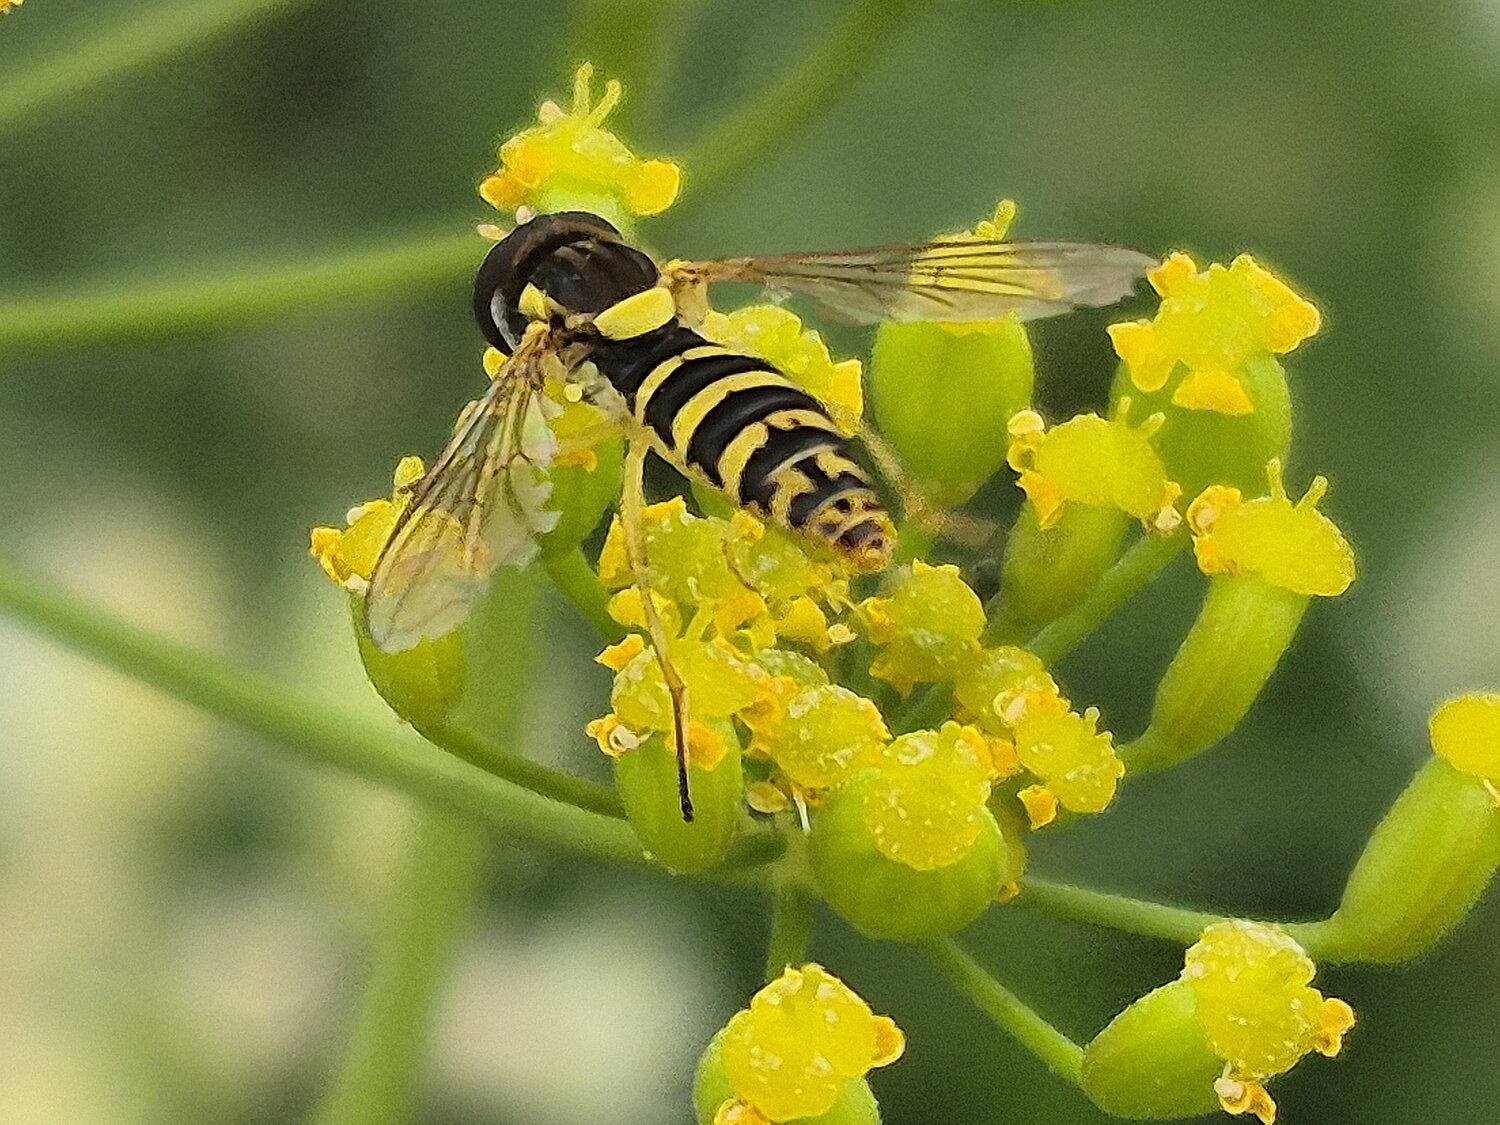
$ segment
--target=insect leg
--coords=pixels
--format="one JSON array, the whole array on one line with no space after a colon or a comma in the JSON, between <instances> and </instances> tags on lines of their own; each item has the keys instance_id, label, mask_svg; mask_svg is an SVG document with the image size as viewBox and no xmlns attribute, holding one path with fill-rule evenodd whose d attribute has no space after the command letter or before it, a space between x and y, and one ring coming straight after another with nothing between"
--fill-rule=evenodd
<instances>
[{"instance_id":1,"label":"insect leg","mask_svg":"<svg viewBox=\"0 0 1500 1125\"><path fill-rule=\"evenodd\" d=\"M692 822L693 813L688 774L688 709L687 686L670 656L667 632L656 609L649 581L643 525L645 459L650 448L647 440L632 434L628 445L620 510L620 517L627 556L641 600L646 623L669 696L672 708L680 803L684 821Z\"/></svg>"},{"instance_id":2,"label":"insect leg","mask_svg":"<svg viewBox=\"0 0 1500 1125\"><path fill-rule=\"evenodd\" d=\"M882 475L899 499L903 515L922 531L934 536L941 536L959 545L976 550L987 547L998 540L1003 531L1001 526L991 521L951 511L929 498L907 468L894 448L880 435L866 425L861 427L859 438Z\"/></svg>"}]
</instances>

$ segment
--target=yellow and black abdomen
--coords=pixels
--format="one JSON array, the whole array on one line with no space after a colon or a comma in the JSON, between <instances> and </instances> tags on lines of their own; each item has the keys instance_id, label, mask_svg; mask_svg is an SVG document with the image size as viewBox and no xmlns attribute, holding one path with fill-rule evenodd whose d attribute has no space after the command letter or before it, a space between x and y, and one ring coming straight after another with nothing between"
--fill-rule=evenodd
<instances>
[{"instance_id":1,"label":"yellow and black abdomen","mask_svg":"<svg viewBox=\"0 0 1500 1125\"><path fill-rule=\"evenodd\" d=\"M672 465L724 491L734 501L776 524L821 540L861 569L878 569L888 564L894 540L890 520L849 444L820 403L766 361L715 345L676 320L636 338L601 342L593 358L596 365L624 397L638 423L650 432L655 450Z\"/></svg>"}]
</instances>

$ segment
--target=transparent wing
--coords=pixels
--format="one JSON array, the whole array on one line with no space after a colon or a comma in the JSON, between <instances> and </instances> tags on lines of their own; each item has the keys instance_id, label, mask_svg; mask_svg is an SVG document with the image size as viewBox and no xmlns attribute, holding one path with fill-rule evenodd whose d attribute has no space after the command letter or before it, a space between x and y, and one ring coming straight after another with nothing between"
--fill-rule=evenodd
<instances>
[{"instance_id":1,"label":"transparent wing","mask_svg":"<svg viewBox=\"0 0 1500 1125\"><path fill-rule=\"evenodd\" d=\"M373 572L364 610L368 634L379 648L395 653L444 635L460 625L488 584L490 573L501 564L525 565L536 553L535 537L556 525L558 514L544 510L551 489L545 473L556 450L544 410L545 398L539 394L545 337L524 341L481 397L468 405L451 439L425 477L417 485Z\"/></svg>"},{"instance_id":2,"label":"transparent wing","mask_svg":"<svg viewBox=\"0 0 1500 1125\"><path fill-rule=\"evenodd\" d=\"M1015 311L1023 320L1045 317L1080 307L1112 304L1127 295L1157 261L1146 253L1101 244L957 239L829 253L793 254L751 258L734 258L682 263L683 276L699 282L736 281L761 285L772 291L806 294L834 313L856 321L957 321L993 319Z\"/></svg>"}]
</instances>

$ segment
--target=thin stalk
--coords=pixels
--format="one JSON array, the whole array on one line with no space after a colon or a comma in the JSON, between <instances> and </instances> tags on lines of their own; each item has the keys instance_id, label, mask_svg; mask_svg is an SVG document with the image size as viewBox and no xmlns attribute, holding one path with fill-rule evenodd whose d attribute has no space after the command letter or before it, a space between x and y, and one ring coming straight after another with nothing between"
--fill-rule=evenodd
<instances>
[{"instance_id":1,"label":"thin stalk","mask_svg":"<svg viewBox=\"0 0 1500 1125\"><path fill-rule=\"evenodd\" d=\"M1075 1084L1081 1083L1083 1050L1079 1046L1026 1005L947 937L922 941L921 948L954 987L962 993L1003 1030L1043 1062L1053 1073Z\"/></svg>"},{"instance_id":2,"label":"thin stalk","mask_svg":"<svg viewBox=\"0 0 1500 1125\"><path fill-rule=\"evenodd\" d=\"M554 584L609 643L619 642L625 635L627 630L608 615L609 596L579 547L566 552L544 553L541 558L542 564Z\"/></svg>"},{"instance_id":3,"label":"thin stalk","mask_svg":"<svg viewBox=\"0 0 1500 1125\"><path fill-rule=\"evenodd\" d=\"M638 864L645 863L640 846L627 824L535 793L391 730L331 709L274 680L190 647L157 636L102 609L45 586L8 565L0 563L0 610L97 662L278 743L305 760L332 767L399 790L450 813L486 821L512 837L582 853L599 859Z\"/></svg>"},{"instance_id":4,"label":"thin stalk","mask_svg":"<svg viewBox=\"0 0 1500 1125\"><path fill-rule=\"evenodd\" d=\"M13 130L40 111L55 106L108 81L222 40L257 21L285 15L303 5L304 0L208 0L184 6L174 1L144 13L133 4L113 18L98 22L87 36L69 42L67 49L27 65L8 64L9 77L0 86L0 135Z\"/></svg>"},{"instance_id":5,"label":"thin stalk","mask_svg":"<svg viewBox=\"0 0 1500 1125\"><path fill-rule=\"evenodd\" d=\"M419 731L423 738L463 760L501 778L553 800L613 818L623 818L624 810L617 794L608 787L549 767L490 743L466 729L445 723L422 726Z\"/></svg>"},{"instance_id":6,"label":"thin stalk","mask_svg":"<svg viewBox=\"0 0 1500 1125\"><path fill-rule=\"evenodd\" d=\"M1015 905L1029 907L1054 917L1164 940L1187 946L1197 941L1206 927L1225 920L1223 915L1186 909L1027 876L1022 881L1021 893L1014 901Z\"/></svg>"},{"instance_id":7,"label":"thin stalk","mask_svg":"<svg viewBox=\"0 0 1500 1125\"><path fill-rule=\"evenodd\" d=\"M1188 544L1190 538L1181 530L1167 537L1147 532L1123 554L1101 577L1089 594L1074 607L1042 628L1026 642L1025 647L1049 665L1054 664L1070 653L1142 588Z\"/></svg>"},{"instance_id":8,"label":"thin stalk","mask_svg":"<svg viewBox=\"0 0 1500 1125\"><path fill-rule=\"evenodd\" d=\"M840 92L846 92L884 48L917 16L931 6L931 0L854 0L824 39L814 44L804 57L750 102L724 116L684 153L679 163L686 169L685 187L699 198L748 169L762 154L827 110Z\"/></svg>"},{"instance_id":9,"label":"thin stalk","mask_svg":"<svg viewBox=\"0 0 1500 1125\"><path fill-rule=\"evenodd\" d=\"M198 271L195 277L153 281L91 283L78 291L18 298L0 303L0 350L39 349L102 344L190 330L212 331L230 325L279 314L297 314L335 301L458 279L474 267L484 252L482 242L455 222L438 232L422 233L379 246L304 256L282 263L225 265Z\"/></svg>"},{"instance_id":10,"label":"thin stalk","mask_svg":"<svg viewBox=\"0 0 1500 1125\"><path fill-rule=\"evenodd\" d=\"M805 961L812 931L815 897L799 878L786 878L776 887L766 962L765 977L767 981L777 979L786 967L800 964Z\"/></svg>"},{"instance_id":11,"label":"thin stalk","mask_svg":"<svg viewBox=\"0 0 1500 1125\"><path fill-rule=\"evenodd\" d=\"M481 825L434 810L420 811L403 867L389 894L387 913L373 943L372 964L357 1010L353 1032L339 1073L317 1117L322 1125L395 1125L409 1121L419 1090L435 1010L455 947L471 919L484 867L487 837Z\"/></svg>"}]
</instances>

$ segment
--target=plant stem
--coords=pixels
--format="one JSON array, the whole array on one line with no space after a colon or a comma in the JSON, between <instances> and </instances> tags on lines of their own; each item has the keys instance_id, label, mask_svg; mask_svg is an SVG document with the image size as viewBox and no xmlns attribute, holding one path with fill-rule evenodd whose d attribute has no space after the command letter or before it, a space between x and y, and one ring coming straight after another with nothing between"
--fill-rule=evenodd
<instances>
[{"instance_id":1,"label":"plant stem","mask_svg":"<svg viewBox=\"0 0 1500 1125\"><path fill-rule=\"evenodd\" d=\"M800 129L831 105L836 95L847 90L885 46L899 34L911 20L930 6L930 0L853 0L831 31L798 62L753 100L724 116L688 149L679 163L687 170L686 186L699 198L746 170L769 148Z\"/></svg>"},{"instance_id":2,"label":"plant stem","mask_svg":"<svg viewBox=\"0 0 1500 1125\"><path fill-rule=\"evenodd\" d=\"M460 279L482 256L482 243L471 233L453 234L462 227L457 221L440 232L423 233L375 247L302 257L283 263L226 265L199 271L196 277L156 281L95 283L76 292L20 298L0 303L0 350L33 349L102 344L121 339L137 339L189 329L211 330L269 315L302 313L320 304L429 283Z\"/></svg>"},{"instance_id":3,"label":"plant stem","mask_svg":"<svg viewBox=\"0 0 1500 1125\"><path fill-rule=\"evenodd\" d=\"M1050 666L1070 653L1097 628L1143 587L1187 545L1189 538L1183 531L1167 536L1147 532L1123 554L1101 577L1091 592L1073 608L1037 631L1024 646Z\"/></svg>"},{"instance_id":4,"label":"plant stem","mask_svg":"<svg viewBox=\"0 0 1500 1125\"><path fill-rule=\"evenodd\" d=\"M1075 1084L1081 1083L1083 1050L1079 1046L1026 1005L948 938L924 940L920 946L948 980L995 1023L1048 1066L1053 1073Z\"/></svg>"},{"instance_id":5,"label":"plant stem","mask_svg":"<svg viewBox=\"0 0 1500 1125\"><path fill-rule=\"evenodd\" d=\"M608 787L546 766L492 744L468 730L446 723L422 726L418 731L426 740L486 772L556 801L614 818L623 818L624 810L616 793Z\"/></svg>"},{"instance_id":6,"label":"plant stem","mask_svg":"<svg viewBox=\"0 0 1500 1125\"><path fill-rule=\"evenodd\" d=\"M487 837L481 825L429 808L419 813L402 870L390 891L386 916L374 941L372 966L357 1009L354 1029L339 1074L317 1117L323 1125L396 1125L409 1120L418 1091L434 1012L455 946L470 918L484 867Z\"/></svg>"},{"instance_id":7,"label":"plant stem","mask_svg":"<svg viewBox=\"0 0 1500 1125\"><path fill-rule=\"evenodd\" d=\"M800 964L805 960L812 930L815 897L799 878L789 877L782 880L776 888L766 962L765 979L769 981L778 978L786 967Z\"/></svg>"},{"instance_id":8,"label":"plant stem","mask_svg":"<svg viewBox=\"0 0 1500 1125\"><path fill-rule=\"evenodd\" d=\"M36 112L65 101L101 83L228 37L256 20L285 14L301 6L303 0L209 0L186 6L171 2L145 14L133 9L95 29L89 36L31 65L12 69L9 77L0 87L0 134L11 131Z\"/></svg>"},{"instance_id":9,"label":"plant stem","mask_svg":"<svg viewBox=\"0 0 1500 1125\"><path fill-rule=\"evenodd\" d=\"M1015 905L1029 907L1059 918L1174 942L1186 946L1197 941L1205 927L1225 920L1222 915L1190 910L1027 876L1022 879L1020 895L1013 901Z\"/></svg>"},{"instance_id":10,"label":"plant stem","mask_svg":"<svg viewBox=\"0 0 1500 1125\"><path fill-rule=\"evenodd\" d=\"M638 840L625 823L539 795L378 725L337 712L270 679L184 645L157 636L110 613L42 585L6 564L0 564L0 608L55 640L111 668L224 719L276 741L308 761L333 767L404 792L448 812L489 821L509 836L579 852L601 859L638 864L645 862Z\"/></svg>"},{"instance_id":11,"label":"plant stem","mask_svg":"<svg viewBox=\"0 0 1500 1125\"><path fill-rule=\"evenodd\" d=\"M616 643L625 636L627 630L608 615L609 595L604 589L580 548L575 548L568 551L542 554L541 562L547 573L555 585L595 628L608 643Z\"/></svg>"}]
</instances>

